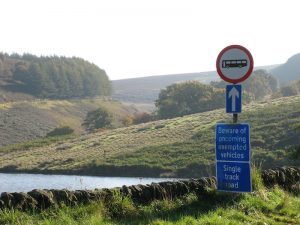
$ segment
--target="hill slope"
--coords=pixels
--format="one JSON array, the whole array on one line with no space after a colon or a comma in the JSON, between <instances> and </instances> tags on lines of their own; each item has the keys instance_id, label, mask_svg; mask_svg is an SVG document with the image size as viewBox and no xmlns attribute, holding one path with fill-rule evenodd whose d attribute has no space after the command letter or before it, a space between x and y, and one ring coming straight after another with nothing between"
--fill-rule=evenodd
<instances>
[{"instance_id":1,"label":"hill slope","mask_svg":"<svg viewBox=\"0 0 300 225\"><path fill-rule=\"evenodd\" d=\"M12 147L0 150L0 163L2 171L25 171L47 173L62 173L128 176L195 176L212 175L214 171L214 127L217 122L229 122L233 119L222 109L173 119L158 121L86 135L63 142L54 143L49 146L25 150L20 147L16 148ZM240 122L249 122L251 126L251 142L253 153L253 162L258 164L262 163L264 168L277 165L286 165L298 163L288 160L286 156L286 149L292 146L300 144L299 132L295 131L295 125L300 123L300 95L244 106L244 112L240 117Z\"/></svg>"},{"instance_id":2,"label":"hill slope","mask_svg":"<svg viewBox=\"0 0 300 225\"><path fill-rule=\"evenodd\" d=\"M208 83L211 81L219 79L216 72L203 72L201 73L177 74L172 75L150 76L152 77L133 78L129 79L117 80L112 81L113 91L113 96L112 94L113 99L114 99L126 102L143 103L153 104L155 100L156 100L161 89L165 88L165 87L174 83L190 80L196 80L200 81L204 83Z\"/></svg>"},{"instance_id":3,"label":"hill slope","mask_svg":"<svg viewBox=\"0 0 300 225\"><path fill-rule=\"evenodd\" d=\"M293 81L298 80L300 80L300 53L298 54L297 54L288 59L288 60L286 63L279 66L270 71L272 72L271 73L279 80L281 85L285 85L289 84Z\"/></svg>"},{"instance_id":4,"label":"hill slope","mask_svg":"<svg viewBox=\"0 0 300 225\"><path fill-rule=\"evenodd\" d=\"M122 105L121 103L109 101L101 99L84 99L82 100L35 100L4 103L0 104L0 146L26 141L45 136L50 131L57 127L64 126L68 126L75 129L76 133L82 133L83 129L81 125L88 111L94 110L102 105L114 114L118 121L131 113L136 112L136 109L131 106Z\"/></svg>"},{"instance_id":5,"label":"hill slope","mask_svg":"<svg viewBox=\"0 0 300 225\"><path fill-rule=\"evenodd\" d=\"M125 102L142 103L153 104L158 97L160 90L163 89L172 84L191 80L195 80L207 84L213 81L218 81L219 77L215 71L210 71L206 72L190 73L182 74L164 75L147 77L135 78L119 80L112 80L113 93L112 98L118 100ZM274 65L258 67L254 69L263 69L268 71L274 68L276 66Z\"/></svg>"}]
</instances>

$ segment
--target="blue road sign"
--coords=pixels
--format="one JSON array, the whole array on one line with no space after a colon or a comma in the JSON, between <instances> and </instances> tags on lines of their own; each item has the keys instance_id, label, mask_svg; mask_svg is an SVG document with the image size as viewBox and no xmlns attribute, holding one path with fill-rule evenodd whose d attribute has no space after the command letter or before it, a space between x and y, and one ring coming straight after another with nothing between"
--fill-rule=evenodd
<instances>
[{"instance_id":1,"label":"blue road sign","mask_svg":"<svg viewBox=\"0 0 300 225\"><path fill-rule=\"evenodd\" d=\"M249 124L216 124L216 163L218 190L224 191L239 192L251 192L250 153L251 152L250 145L250 128Z\"/></svg>"},{"instance_id":2,"label":"blue road sign","mask_svg":"<svg viewBox=\"0 0 300 225\"><path fill-rule=\"evenodd\" d=\"M217 164L217 186L218 190L222 191L237 192L251 192L252 190L251 174L250 163L248 162L230 162L218 161Z\"/></svg>"},{"instance_id":3,"label":"blue road sign","mask_svg":"<svg viewBox=\"0 0 300 225\"><path fill-rule=\"evenodd\" d=\"M241 113L242 109L242 86L240 85L227 85L226 88L226 112L229 113Z\"/></svg>"},{"instance_id":4,"label":"blue road sign","mask_svg":"<svg viewBox=\"0 0 300 225\"><path fill-rule=\"evenodd\" d=\"M250 161L250 129L249 124L216 124L216 159L224 161L233 161L246 162Z\"/></svg>"}]
</instances>

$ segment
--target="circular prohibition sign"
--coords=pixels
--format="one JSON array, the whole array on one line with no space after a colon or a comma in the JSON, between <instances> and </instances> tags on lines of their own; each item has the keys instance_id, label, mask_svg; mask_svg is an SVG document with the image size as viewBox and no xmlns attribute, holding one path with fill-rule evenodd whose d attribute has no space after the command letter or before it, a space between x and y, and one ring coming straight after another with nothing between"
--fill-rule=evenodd
<instances>
[{"instance_id":1,"label":"circular prohibition sign","mask_svg":"<svg viewBox=\"0 0 300 225\"><path fill-rule=\"evenodd\" d=\"M216 61L216 65L217 71L219 75L224 81L235 84L245 81L251 74L253 70L254 64L253 58L249 50L244 47L240 45L231 45L226 47L219 53L219 54Z\"/></svg>"}]
</instances>

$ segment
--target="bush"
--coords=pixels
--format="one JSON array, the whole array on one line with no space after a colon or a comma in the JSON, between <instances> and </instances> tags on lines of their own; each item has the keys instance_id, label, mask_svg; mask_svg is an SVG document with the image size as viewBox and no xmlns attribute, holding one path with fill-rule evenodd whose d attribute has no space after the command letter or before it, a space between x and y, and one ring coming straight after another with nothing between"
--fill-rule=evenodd
<instances>
[{"instance_id":1,"label":"bush","mask_svg":"<svg viewBox=\"0 0 300 225\"><path fill-rule=\"evenodd\" d=\"M49 137L60 136L64 135L68 135L74 133L74 129L71 128L67 126L62 127L56 128L55 129L48 133L47 134L46 136Z\"/></svg>"},{"instance_id":2,"label":"bush","mask_svg":"<svg viewBox=\"0 0 300 225\"><path fill-rule=\"evenodd\" d=\"M144 112L140 112L132 115L129 115L122 120L122 124L125 126L129 126L133 124L137 124L146 123L155 120L155 117L151 114Z\"/></svg>"},{"instance_id":3,"label":"bush","mask_svg":"<svg viewBox=\"0 0 300 225\"><path fill-rule=\"evenodd\" d=\"M263 182L261 175L261 169L253 164L252 167L251 174L252 172L252 185L253 191L264 191L265 188Z\"/></svg>"},{"instance_id":4,"label":"bush","mask_svg":"<svg viewBox=\"0 0 300 225\"><path fill-rule=\"evenodd\" d=\"M134 114L133 121L134 124L146 123L152 121L154 119L152 115L148 113L144 112L140 113L138 113Z\"/></svg>"},{"instance_id":5,"label":"bush","mask_svg":"<svg viewBox=\"0 0 300 225\"><path fill-rule=\"evenodd\" d=\"M155 129L160 129L165 127L165 125L163 124L159 124L155 126Z\"/></svg>"},{"instance_id":6,"label":"bush","mask_svg":"<svg viewBox=\"0 0 300 225\"><path fill-rule=\"evenodd\" d=\"M138 132L140 132L152 129L152 126L150 125L146 126L144 126L140 128L137 129Z\"/></svg>"},{"instance_id":7,"label":"bush","mask_svg":"<svg viewBox=\"0 0 300 225\"><path fill-rule=\"evenodd\" d=\"M281 88L280 91L283 97L298 95L300 92L300 81L296 81L295 83L294 81L291 85L287 86Z\"/></svg>"},{"instance_id":8,"label":"bush","mask_svg":"<svg viewBox=\"0 0 300 225\"><path fill-rule=\"evenodd\" d=\"M126 218L136 216L138 215L138 212L133 203L132 199L128 197L121 196L120 192L118 191L114 191L113 194L112 198L109 201L105 202L108 213L108 214L111 218L115 218L119 219L122 218Z\"/></svg>"},{"instance_id":9,"label":"bush","mask_svg":"<svg viewBox=\"0 0 300 225\"><path fill-rule=\"evenodd\" d=\"M107 110L104 108L99 108L95 110L88 112L83 124L86 128L87 131L92 131L101 128L106 128L111 126L113 118L111 113Z\"/></svg>"},{"instance_id":10,"label":"bush","mask_svg":"<svg viewBox=\"0 0 300 225\"><path fill-rule=\"evenodd\" d=\"M133 124L133 116L129 115L130 116L125 117L122 122L122 123L124 126L128 126Z\"/></svg>"}]
</instances>

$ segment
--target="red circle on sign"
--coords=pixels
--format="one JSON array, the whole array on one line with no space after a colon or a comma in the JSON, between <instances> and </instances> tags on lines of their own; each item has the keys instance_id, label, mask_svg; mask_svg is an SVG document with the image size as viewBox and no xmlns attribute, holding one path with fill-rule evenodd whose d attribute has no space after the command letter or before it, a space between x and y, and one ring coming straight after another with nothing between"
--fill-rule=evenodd
<instances>
[{"instance_id":1,"label":"red circle on sign","mask_svg":"<svg viewBox=\"0 0 300 225\"><path fill-rule=\"evenodd\" d=\"M242 82L246 80L251 74L253 70L254 63L253 58L249 50L242 46L238 45L230 45L223 49L219 54L217 58L216 65L217 71L219 75L223 80L234 84ZM225 76L220 68L220 62L223 55L226 51L230 50L232 49L238 49L244 52L248 57L250 62L249 64L249 68L245 75L238 79L232 79Z\"/></svg>"}]
</instances>

